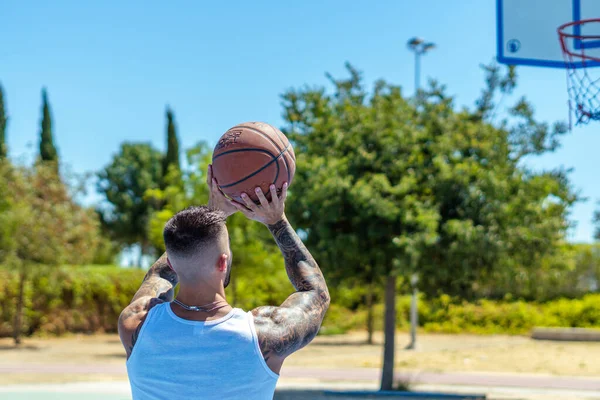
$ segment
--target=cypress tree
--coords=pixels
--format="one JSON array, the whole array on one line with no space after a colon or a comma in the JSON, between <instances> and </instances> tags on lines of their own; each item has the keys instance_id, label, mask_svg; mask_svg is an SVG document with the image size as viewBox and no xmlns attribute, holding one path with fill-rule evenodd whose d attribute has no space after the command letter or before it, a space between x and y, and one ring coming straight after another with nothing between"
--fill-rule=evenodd
<instances>
[{"instance_id":1,"label":"cypress tree","mask_svg":"<svg viewBox=\"0 0 600 400\"><path fill-rule=\"evenodd\" d=\"M3 89L0 83L0 159L6 158L7 156L6 132L7 120L4 103Z\"/></svg>"},{"instance_id":2,"label":"cypress tree","mask_svg":"<svg viewBox=\"0 0 600 400\"><path fill-rule=\"evenodd\" d=\"M47 96L47 92L44 87L42 90L42 114L41 129L40 152L40 157L42 161L49 161L58 162L58 154L53 142L52 123L49 103Z\"/></svg>"},{"instance_id":3,"label":"cypress tree","mask_svg":"<svg viewBox=\"0 0 600 400\"><path fill-rule=\"evenodd\" d=\"M167 107L166 113L167 121L167 149L166 154L163 160L163 177L166 178L168 171L170 166L174 166L178 170L180 170L179 146L174 118L174 115L170 107Z\"/></svg>"}]
</instances>

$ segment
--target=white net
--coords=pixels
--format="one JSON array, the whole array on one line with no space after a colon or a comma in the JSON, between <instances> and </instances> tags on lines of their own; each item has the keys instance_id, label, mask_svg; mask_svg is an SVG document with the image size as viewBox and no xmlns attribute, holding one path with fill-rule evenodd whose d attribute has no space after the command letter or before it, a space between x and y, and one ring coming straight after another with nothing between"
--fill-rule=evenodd
<instances>
[{"instance_id":1,"label":"white net","mask_svg":"<svg viewBox=\"0 0 600 400\"><path fill-rule=\"evenodd\" d=\"M566 24L559 28L559 34L566 65L568 90L571 111L575 117L576 124L586 124L593 120L600 120L600 77L593 68L600 65L600 59L597 54L600 47L600 35L594 34L585 34L586 31L591 33L590 27L597 32L600 27L600 18L591 20L577 21Z\"/></svg>"}]
</instances>

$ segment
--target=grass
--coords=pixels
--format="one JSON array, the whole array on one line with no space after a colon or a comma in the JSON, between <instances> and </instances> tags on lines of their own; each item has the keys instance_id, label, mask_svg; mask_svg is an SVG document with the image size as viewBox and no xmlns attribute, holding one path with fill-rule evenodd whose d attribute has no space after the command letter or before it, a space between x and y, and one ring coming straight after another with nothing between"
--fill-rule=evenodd
<instances>
[{"instance_id":1,"label":"grass","mask_svg":"<svg viewBox=\"0 0 600 400\"><path fill-rule=\"evenodd\" d=\"M409 341L409 334L400 332L396 339L396 349L395 366L399 369L408 371L457 372L522 373L573 376L600 376L600 343L580 342L558 342L538 341L522 336L494 335L481 335L418 334L418 351L409 351L403 350ZM375 345L363 344L367 334L360 332L345 335L318 337L311 345L290 357L284 364L290 366L312 365L327 368L370 367L381 368L383 335L379 332L375 334Z\"/></svg>"},{"instance_id":2,"label":"grass","mask_svg":"<svg viewBox=\"0 0 600 400\"><path fill-rule=\"evenodd\" d=\"M403 351L409 340L408 334L399 332L396 342L396 366L399 370L408 371L502 373L513 373L596 377L600 375L600 343L580 342L557 342L537 341L521 336L489 335L484 336L472 335L424 334L418 335L418 351ZM89 380L126 380L124 366L125 354L117 335L74 335L63 338L25 338L21 348L15 348L11 339L0 339L0 369L13 366L45 365L67 368L68 373L0 373L0 384L39 382L59 382ZM375 345L364 344L366 334L361 332L335 336L320 336L309 346L288 358L286 366L312 366L322 368L381 368L383 336L380 332L375 333ZM73 366L99 366L103 373L80 373Z\"/></svg>"},{"instance_id":3,"label":"grass","mask_svg":"<svg viewBox=\"0 0 600 400\"><path fill-rule=\"evenodd\" d=\"M57 384L77 382L88 382L92 381L99 382L111 382L128 380L127 379L126 375L120 374L62 374L28 373L9 373L5 374L0 374L0 385L34 384L42 383L47 384Z\"/></svg>"}]
</instances>

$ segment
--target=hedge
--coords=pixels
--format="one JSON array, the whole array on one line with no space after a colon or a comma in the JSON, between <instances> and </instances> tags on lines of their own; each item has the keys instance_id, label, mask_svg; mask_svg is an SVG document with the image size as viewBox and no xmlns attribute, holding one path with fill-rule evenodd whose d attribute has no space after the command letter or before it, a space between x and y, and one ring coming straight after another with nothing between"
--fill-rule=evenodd
<instances>
[{"instance_id":1,"label":"hedge","mask_svg":"<svg viewBox=\"0 0 600 400\"><path fill-rule=\"evenodd\" d=\"M43 267L30 271L25 287L25 308L22 331L26 335L58 335L70 332L77 333L116 332L119 313L127 305L142 281L146 271L112 266ZM535 326L556 327L600 327L600 294L590 294L578 299L561 299L543 303L481 300L474 303L461 302L446 296L428 300L419 299L419 318L422 329L429 332L464 333L493 333L526 334ZM279 276L248 278L236 278L236 307L247 309L264 304L278 305L293 290L283 273ZM340 288L334 288L332 303L323 324L322 334L335 334L360 329L366 329L367 312L363 305L352 311L336 303L335 293L339 292ZM17 295L18 273L0 266L0 337L11 336ZM397 296L397 325L399 329L407 329L409 324L410 296ZM377 331L383 329L383 304L376 304L374 308L374 326ZM227 298L232 299L230 287Z\"/></svg>"},{"instance_id":2,"label":"hedge","mask_svg":"<svg viewBox=\"0 0 600 400\"><path fill-rule=\"evenodd\" d=\"M79 333L116 332L118 316L123 308L128 304L144 277L145 271L137 269L126 269L113 266L88 266L84 267L41 267L31 270L26 281L24 301L23 330L24 335L39 334L63 334L69 332ZM18 285L18 273L1 267L0 272L0 336L11 336L16 304Z\"/></svg>"},{"instance_id":3,"label":"hedge","mask_svg":"<svg viewBox=\"0 0 600 400\"><path fill-rule=\"evenodd\" d=\"M420 299L418 303L419 324L421 329L427 332L491 334L527 334L535 327L567 327L600 328L600 294L588 294L579 299L560 299L542 303L519 301L500 301L482 300L472 303L456 301L446 296L428 300ZM352 312L333 304L323 324L325 332L339 333L357 329L366 329L366 310L362 309ZM408 329L410 318L410 296L398 296L396 307L397 328ZM374 330L383 330L384 307L381 303L374 307Z\"/></svg>"}]
</instances>

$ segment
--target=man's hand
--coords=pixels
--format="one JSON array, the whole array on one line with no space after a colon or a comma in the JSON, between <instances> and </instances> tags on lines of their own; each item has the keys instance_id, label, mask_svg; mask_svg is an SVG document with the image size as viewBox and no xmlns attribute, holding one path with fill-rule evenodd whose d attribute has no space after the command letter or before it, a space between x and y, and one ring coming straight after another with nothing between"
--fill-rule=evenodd
<instances>
[{"instance_id":1,"label":"man's hand","mask_svg":"<svg viewBox=\"0 0 600 400\"><path fill-rule=\"evenodd\" d=\"M213 176L212 165L209 164L207 174L207 184L209 188L209 199L208 206L211 208L220 210L226 214L226 218L237 212L237 208L229 201L219 188L216 180Z\"/></svg>"},{"instance_id":2,"label":"man's hand","mask_svg":"<svg viewBox=\"0 0 600 400\"><path fill-rule=\"evenodd\" d=\"M277 191L274 184L270 185L271 203L268 202L260 187L256 187L255 191L260 202L260 206L255 204L246 193L242 193L241 196L246 206L231 200L229 202L250 219L260 222L266 225L272 225L280 221L285 218L284 210L285 206L284 202L287 196L287 182L283 184L281 195L277 197Z\"/></svg>"}]
</instances>

